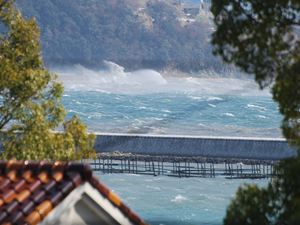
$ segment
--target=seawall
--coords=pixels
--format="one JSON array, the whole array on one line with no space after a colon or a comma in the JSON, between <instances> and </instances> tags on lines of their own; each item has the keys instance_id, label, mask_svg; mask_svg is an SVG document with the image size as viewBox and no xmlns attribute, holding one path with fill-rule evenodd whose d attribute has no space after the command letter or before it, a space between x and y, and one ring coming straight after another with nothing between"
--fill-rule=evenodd
<instances>
[{"instance_id":1,"label":"seawall","mask_svg":"<svg viewBox=\"0 0 300 225\"><path fill-rule=\"evenodd\" d=\"M178 156L191 157L198 156L214 158L258 159L261 160L279 160L296 156L296 150L290 147L287 142L283 139L257 138L216 137L190 136L178 136L156 135L142 135L120 134L97 133L95 148L97 152L111 152L118 151L128 153L154 155L161 155Z\"/></svg>"}]
</instances>

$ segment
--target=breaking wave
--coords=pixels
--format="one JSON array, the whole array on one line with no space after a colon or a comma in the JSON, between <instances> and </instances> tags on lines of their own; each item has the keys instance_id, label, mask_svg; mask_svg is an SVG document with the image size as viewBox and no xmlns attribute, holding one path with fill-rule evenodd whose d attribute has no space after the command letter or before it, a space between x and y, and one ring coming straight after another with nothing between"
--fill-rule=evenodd
<instances>
[{"instance_id":1,"label":"breaking wave","mask_svg":"<svg viewBox=\"0 0 300 225\"><path fill-rule=\"evenodd\" d=\"M171 198L171 202L180 203L187 200L187 198L179 194L180 195L175 196L172 200Z\"/></svg>"},{"instance_id":2,"label":"breaking wave","mask_svg":"<svg viewBox=\"0 0 300 225\"><path fill-rule=\"evenodd\" d=\"M125 68L113 62L108 61L104 61L105 68L102 68L98 70L93 70L80 65L75 65L71 67L59 68L52 68L52 71L58 74L60 79L67 90L99 91L105 93L139 94L152 93L168 93L172 92L177 93L195 93L199 94L230 95L244 95L248 96L265 95L270 95L269 90L261 91L258 88L257 84L251 79L223 78L221 74L219 77L208 77L208 73L204 71L192 75L179 73L175 71L163 72L161 73L157 71L148 69L133 71L126 71ZM210 100L221 100L216 97ZM194 99L199 98L199 96L193 96Z\"/></svg>"},{"instance_id":3,"label":"breaking wave","mask_svg":"<svg viewBox=\"0 0 300 225\"><path fill-rule=\"evenodd\" d=\"M88 126L89 130L99 132L125 133L182 135L226 136L281 137L280 126L281 117L278 112L268 90L260 91L254 81L247 79L208 77L205 72L197 74L180 74L174 71L166 73L149 70L126 71L123 67L112 62L104 61L105 68L94 70L78 65L66 68L53 69L59 76L65 87L63 102L68 112L69 117L77 113Z\"/></svg>"}]
</instances>

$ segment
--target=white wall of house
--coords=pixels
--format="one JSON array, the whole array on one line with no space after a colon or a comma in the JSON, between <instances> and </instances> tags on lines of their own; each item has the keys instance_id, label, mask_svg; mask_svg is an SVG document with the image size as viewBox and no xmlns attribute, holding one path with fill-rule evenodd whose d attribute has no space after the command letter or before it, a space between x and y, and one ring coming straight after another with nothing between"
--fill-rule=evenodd
<instances>
[{"instance_id":1,"label":"white wall of house","mask_svg":"<svg viewBox=\"0 0 300 225\"><path fill-rule=\"evenodd\" d=\"M114 206L110 201L105 198L95 189L88 183L85 183L74 190L57 206L46 217L40 224L43 225L94 225L133 225L122 213L119 209Z\"/></svg>"}]
</instances>

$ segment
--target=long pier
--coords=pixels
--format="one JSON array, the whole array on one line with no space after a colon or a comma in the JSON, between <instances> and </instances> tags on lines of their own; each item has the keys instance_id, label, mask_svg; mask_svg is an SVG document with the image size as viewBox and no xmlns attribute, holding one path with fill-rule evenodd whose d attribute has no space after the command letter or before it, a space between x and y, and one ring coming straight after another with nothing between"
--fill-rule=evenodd
<instances>
[{"instance_id":1,"label":"long pier","mask_svg":"<svg viewBox=\"0 0 300 225\"><path fill-rule=\"evenodd\" d=\"M115 153L115 155L107 154L101 154L96 159L87 161L95 171L100 171L107 174L118 173L126 173L157 176L162 175L177 177L181 178L186 177L192 177L213 178L219 176L221 176L232 179L247 179L270 178L274 176L278 173L275 166L279 161L249 160L225 159L194 157L159 156L141 155L136 155Z\"/></svg>"},{"instance_id":2,"label":"long pier","mask_svg":"<svg viewBox=\"0 0 300 225\"><path fill-rule=\"evenodd\" d=\"M288 146L287 142L283 139L241 138L221 137L172 136L154 135L106 134L98 134L95 146L98 155L97 159L88 161L91 165L93 169L105 173L129 173L158 176L163 175L181 177L210 177L223 176L227 178L267 178L275 176L278 172L276 169L276 165L280 160L296 156L296 150Z\"/></svg>"}]
</instances>

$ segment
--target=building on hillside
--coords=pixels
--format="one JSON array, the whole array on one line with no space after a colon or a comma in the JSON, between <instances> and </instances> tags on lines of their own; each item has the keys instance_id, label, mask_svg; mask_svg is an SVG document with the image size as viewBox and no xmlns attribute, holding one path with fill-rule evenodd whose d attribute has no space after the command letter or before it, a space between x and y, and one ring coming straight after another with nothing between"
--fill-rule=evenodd
<instances>
[{"instance_id":1,"label":"building on hillside","mask_svg":"<svg viewBox=\"0 0 300 225\"><path fill-rule=\"evenodd\" d=\"M101 183L93 174L89 166L77 163L63 163L59 162L51 163L47 162L17 161L0 161L0 224L25 224L32 225L39 224L46 225L50 224L63 225L69 225L74 224L79 225L92 224L111 225L145 225L145 223L133 212L112 192Z\"/></svg>"},{"instance_id":2,"label":"building on hillside","mask_svg":"<svg viewBox=\"0 0 300 225\"><path fill-rule=\"evenodd\" d=\"M183 11L187 17L187 19L195 19L198 15L202 15L210 13L211 1L212 0L198 0L197 3L194 1L193 1L174 0L173 0L173 4L178 5L180 5Z\"/></svg>"}]
</instances>

